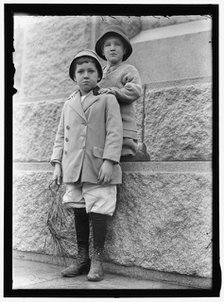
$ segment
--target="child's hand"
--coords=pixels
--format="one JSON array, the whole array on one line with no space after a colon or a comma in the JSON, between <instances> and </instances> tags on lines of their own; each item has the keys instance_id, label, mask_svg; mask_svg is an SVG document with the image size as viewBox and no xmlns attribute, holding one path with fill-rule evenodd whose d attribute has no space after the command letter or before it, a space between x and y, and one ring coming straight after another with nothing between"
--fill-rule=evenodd
<instances>
[{"instance_id":1,"label":"child's hand","mask_svg":"<svg viewBox=\"0 0 224 302\"><path fill-rule=\"evenodd\" d=\"M62 180L62 174L61 165L59 163L55 163L55 167L53 177L53 179L57 185L60 185Z\"/></svg>"},{"instance_id":2,"label":"child's hand","mask_svg":"<svg viewBox=\"0 0 224 302\"><path fill-rule=\"evenodd\" d=\"M101 88L98 92L98 93L103 94L114 94L112 90L109 88Z\"/></svg>"},{"instance_id":3,"label":"child's hand","mask_svg":"<svg viewBox=\"0 0 224 302\"><path fill-rule=\"evenodd\" d=\"M104 160L104 161L100 169L98 176L98 182L104 184L109 183L111 181L113 173L113 162L109 160Z\"/></svg>"}]
</instances>

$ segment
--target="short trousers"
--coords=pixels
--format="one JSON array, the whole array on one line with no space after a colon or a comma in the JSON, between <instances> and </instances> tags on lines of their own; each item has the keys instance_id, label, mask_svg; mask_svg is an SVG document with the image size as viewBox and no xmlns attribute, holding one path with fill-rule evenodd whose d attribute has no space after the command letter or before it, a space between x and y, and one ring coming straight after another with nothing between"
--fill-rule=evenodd
<instances>
[{"instance_id":1,"label":"short trousers","mask_svg":"<svg viewBox=\"0 0 224 302\"><path fill-rule=\"evenodd\" d=\"M66 183L66 191L63 197L63 203L66 207L71 208L86 208L86 213L93 212L102 214L106 214L112 216L115 210L116 205L117 193L117 185L100 185L88 183L82 183L76 182L78 183Z\"/></svg>"}]
</instances>

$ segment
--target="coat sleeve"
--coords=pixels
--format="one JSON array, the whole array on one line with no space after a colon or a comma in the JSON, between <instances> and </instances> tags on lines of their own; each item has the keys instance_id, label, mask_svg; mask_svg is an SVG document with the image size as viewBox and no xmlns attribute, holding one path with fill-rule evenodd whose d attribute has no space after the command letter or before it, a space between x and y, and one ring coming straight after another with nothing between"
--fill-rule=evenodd
<instances>
[{"instance_id":1,"label":"coat sleeve","mask_svg":"<svg viewBox=\"0 0 224 302\"><path fill-rule=\"evenodd\" d=\"M106 98L107 98L106 103L106 136L103 157L103 159L106 159L111 160L115 162L119 162L121 154L123 139L123 127L122 120L120 112L120 107L116 99L113 95L107 95Z\"/></svg>"},{"instance_id":2,"label":"coat sleeve","mask_svg":"<svg viewBox=\"0 0 224 302\"><path fill-rule=\"evenodd\" d=\"M50 161L50 163L54 166L56 162L61 163L62 161L63 152L64 146L64 116L65 106L64 104L62 111L58 127L54 144L53 149L52 155Z\"/></svg>"},{"instance_id":3,"label":"coat sleeve","mask_svg":"<svg viewBox=\"0 0 224 302\"><path fill-rule=\"evenodd\" d=\"M112 92L116 97L119 103L131 103L135 101L141 96L142 92L142 87L140 75L135 67L131 65L129 65L124 72L121 77L121 81L123 85L123 88L111 87Z\"/></svg>"}]
</instances>

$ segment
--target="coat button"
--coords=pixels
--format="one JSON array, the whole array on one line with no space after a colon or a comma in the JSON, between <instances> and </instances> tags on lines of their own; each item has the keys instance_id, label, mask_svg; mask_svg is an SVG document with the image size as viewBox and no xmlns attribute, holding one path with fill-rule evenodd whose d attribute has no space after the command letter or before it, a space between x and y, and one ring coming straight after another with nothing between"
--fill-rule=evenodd
<instances>
[{"instance_id":1,"label":"coat button","mask_svg":"<svg viewBox=\"0 0 224 302\"><path fill-rule=\"evenodd\" d=\"M64 154L67 155L67 151L64 151Z\"/></svg>"},{"instance_id":2,"label":"coat button","mask_svg":"<svg viewBox=\"0 0 224 302\"><path fill-rule=\"evenodd\" d=\"M68 142L70 140L67 138L65 138L65 141Z\"/></svg>"},{"instance_id":3,"label":"coat button","mask_svg":"<svg viewBox=\"0 0 224 302\"><path fill-rule=\"evenodd\" d=\"M70 128L69 124L68 126L67 124L66 129L69 130Z\"/></svg>"}]
</instances>

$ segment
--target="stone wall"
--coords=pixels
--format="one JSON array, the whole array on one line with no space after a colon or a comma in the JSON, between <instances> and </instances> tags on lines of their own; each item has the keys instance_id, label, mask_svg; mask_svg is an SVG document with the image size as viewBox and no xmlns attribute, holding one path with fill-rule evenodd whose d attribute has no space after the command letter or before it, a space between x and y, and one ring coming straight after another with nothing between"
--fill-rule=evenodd
<instances>
[{"instance_id":1,"label":"stone wall","mask_svg":"<svg viewBox=\"0 0 224 302\"><path fill-rule=\"evenodd\" d=\"M147 86L145 97L144 119L143 116L143 103L141 99L136 105L136 117L138 126L139 140L141 140L142 131L144 131L144 141L146 145L152 161L185 160L211 160L212 156L212 135L211 131L212 123L212 110L211 87L211 83L198 83L200 84L185 85L163 88L152 88ZM14 161L49 161L51 154L53 145L62 107L66 98L55 100L45 100L29 102L15 103L13 124L14 134Z\"/></svg>"},{"instance_id":2,"label":"stone wall","mask_svg":"<svg viewBox=\"0 0 224 302\"><path fill-rule=\"evenodd\" d=\"M176 15L178 16L142 16L140 17L141 23L141 30L144 31L150 29L158 28L162 27L166 27L172 25L184 23L188 23L194 21L210 19L210 16L196 15L184 15L180 16Z\"/></svg>"},{"instance_id":3,"label":"stone wall","mask_svg":"<svg viewBox=\"0 0 224 302\"><path fill-rule=\"evenodd\" d=\"M150 71L138 66L140 74L144 74L144 95L136 104L136 112L139 140L145 142L152 162L142 163L123 163L123 184L119 186L117 210L113 218L109 219L109 229L106 242L105 261L127 266L134 266L144 269L208 278L212 277L212 167L211 163L212 153L212 101L210 69L203 69L204 62L199 61L195 67L191 65L191 70L195 70L194 76L185 72L185 76L169 78L169 71L163 79L150 80ZM68 68L74 53L85 46L91 48L97 35L97 24L89 17L39 17L23 32L21 41L15 40L16 49L17 85L18 93L15 97L13 108L13 157L14 161L13 178L13 249L20 251L51 255L55 253L50 243L50 235L46 225L48 211L52 200L47 187L52 176L52 169L49 162L62 106L68 95L72 92L73 84L68 75ZM150 50L154 42L146 37L138 39L144 24L134 17L126 26L133 29L131 34L134 38L132 62L138 62L139 54L144 52L146 57L151 55ZM157 53L163 53L168 39L163 38ZM200 39L199 48L197 43L194 52L201 52L205 40ZM180 62L178 56L173 62L172 71ZM190 41L196 41L194 33L188 33ZM209 50L206 54L206 62L211 62ZM157 25L149 25L144 25L147 30ZM180 53L178 42L175 46ZM182 22L190 21L182 17ZM58 194L63 194L63 186ZM202 76L198 71L205 70ZM68 224L74 223L69 219ZM172 25L174 32L176 25ZM162 57L165 63L166 57ZM164 66L162 61L160 67Z\"/></svg>"},{"instance_id":4,"label":"stone wall","mask_svg":"<svg viewBox=\"0 0 224 302\"><path fill-rule=\"evenodd\" d=\"M193 21L175 24L149 29L143 31L132 39L133 51L133 55L127 60L132 64L140 71L143 84L153 83L167 81L174 81L184 79L188 79L208 77L212 77L212 44L211 42L212 38L211 34L212 20L209 18Z\"/></svg>"},{"instance_id":5,"label":"stone wall","mask_svg":"<svg viewBox=\"0 0 224 302\"><path fill-rule=\"evenodd\" d=\"M73 88L73 83L69 79L68 70L72 59L77 51L84 48L90 48L91 38L91 18L86 16L80 17L74 16L66 16L58 17L53 16L49 17L40 17L28 19L27 23L23 27L23 34L20 27L16 30L21 32L16 32L15 40L15 44L22 55L22 61L16 60L18 68L22 68L21 76L16 78L17 82L19 95L24 97L37 96L52 95L71 92ZM14 21L19 23L21 21Z\"/></svg>"},{"instance_id":6,"label":"stone wall","mask_svg":"<svg viewBox=\"0 0 224 302\"><path fill-rule=\"evenodd\" d=\"M114 216L109 219L105 251L105 261L127 266L135 266L152 270L204 277L211 277L212 257L211 252L211 232L212 218L211 191L212 185L211 180L210 165L202 162L196 163L161 163L150 162L146 163L123 163L123 185L119 187L117 208ZM55 253L46 223L49 209L51 208L52 198L48 186L52 176L52 169L49 164L17 164L14 171L13 240L14 249L21 251L51 255ZM70 230L75 225L69 218L67 225ZM71 251L71 256L76 254L76 249ZM61 197L64 191L63 186L60 191Z\"/></svg>"},{"instance_id":7,"label":"stone wall","mask_svg":"<svg viewBox=\"0 0 224 302\"><path fill-rule=\"evenodd\" d=\"M146 94L145 123L145 142L149 152L153 161L170 161L177 160L181 161L200 160L208 161L212 159L212 98L211 83L201 83L197 84L193 83L190 85L182 85L164 88L159 88L149 89Z\"/></svg>"}]
</instances>

